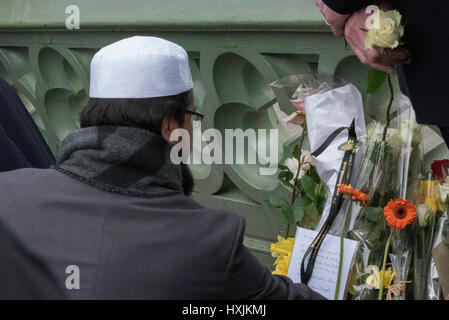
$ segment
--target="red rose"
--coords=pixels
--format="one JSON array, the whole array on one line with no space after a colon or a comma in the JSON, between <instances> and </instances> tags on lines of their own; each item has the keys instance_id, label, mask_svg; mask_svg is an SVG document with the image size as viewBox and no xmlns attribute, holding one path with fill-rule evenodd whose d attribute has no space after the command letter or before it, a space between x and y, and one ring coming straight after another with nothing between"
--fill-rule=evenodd
<instances>
[{"instance_id":1,"label":"red rose","mask_svg":"<svg viewBox=\"0 0 449 320\"><path fill-rule=\"evenodd\" d=\"M448 174L449 164L449 160L447 159L443 159L445 160L438 160L434 161L431 165L431 170L432 168L433 174L435 179L438 180L444 181L444 180Z\"/></svg>"}]
</instances>

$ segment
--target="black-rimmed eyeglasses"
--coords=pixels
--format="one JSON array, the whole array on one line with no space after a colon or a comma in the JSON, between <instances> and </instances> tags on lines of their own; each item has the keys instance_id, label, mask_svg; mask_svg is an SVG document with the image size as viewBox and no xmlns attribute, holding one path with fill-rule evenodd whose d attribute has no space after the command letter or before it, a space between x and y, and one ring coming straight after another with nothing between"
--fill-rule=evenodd
<instances>
[{"instance_id":1,"label":"black-rimmed eyeglasses","mask_svg":"<svg viewBox=\"0 0 449 320\"><path fill-rule=\"evenodd\" d=\"M205 115L202 114L194 111L186 110L185 111L186 113L191 114L191 116L192 126L196 128L197 127L198 127L201 122L205 116Z\"/></svg>"}]
</instances>

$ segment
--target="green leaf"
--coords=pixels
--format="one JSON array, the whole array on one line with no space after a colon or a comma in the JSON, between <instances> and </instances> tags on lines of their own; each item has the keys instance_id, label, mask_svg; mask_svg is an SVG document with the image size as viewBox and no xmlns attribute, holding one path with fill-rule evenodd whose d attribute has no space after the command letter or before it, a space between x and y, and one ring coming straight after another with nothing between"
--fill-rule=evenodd
<instances>
[{"instance_id":1,"label":"green leaf","mask_svg":"<svg viewBox=\"0 0 449 320\"><path fill-rule=\"evenodd\" d=\"M291 185L289 181L290 180L280 180L281 183L287 187L292 189L293 187L292 183Z\"/></svg>"},{"instance_id":2,"label":"green leaf","mask_svg":"<svg viewBox=\"0 0 449 320\"><path fill-rule=\"evenodd\" d=\"M300 155L301 151L299 148L299 146L300 145L296 144L292 152L292 156L296 159L298 159Z\"/></svg>"},{"instance_id":3,"label":"green leaf","mask_svg":"<svg viewBox=\"0 0 449 320\"><path fill-rule=\"evenodd\" d=\"M288 200L282 197L274 197L268 200L265 200L265 201L270 207L275 208L281 208L282 205L289 204Z\"/></svg>"},{"instance_id":4,"label":"green leaf","mask_svg":"<svg viewBox=\"0 0 449 320\"><path fill-rule=\"evenodd\" d=\"M370 94L374 93L379 90L385 81L387 74L386 72L380 71L375 69L371 69L368 76L368 80L367 93Z\"/></svg>"},{"instance_id":5,"label":"green leaf","mask_svg":"<svg viewBox=\"0 0 449 320\"><path fill-rule=\"evenodd\" d=\"M294 205L293 214L295 221L295 223L299 223L303 219L304 213L304 202L303 198L299 198L295 201Z\"/></svg>"},{"instance_id":6,"label":"green leaf","mask_svg":"<svg viewBox=\"0 0 449 320\"><path fill-rule=\"evenodd\" d=\"M302 202L304 206L304 208L308 206L309 204L313 203L313 199L311 199L308 197L307 196L304 191L304 195L299 199L302 199Z\"/></svg>"},{"instance_id":7,"label":"green leaf","mask_svg":"<svg viewBox=\"0 0 449 320\"><path fill-rule=\"evenodd\" d=\"M307 175L306 175L301 178L301 185L307 196L312 199L315 199L315 183L311 177Z\"/></svg>"},{"instance_id":8,"label":"green leaf","mask_svg":"<svg viewBox=\"0 0 449 320\"><path fill-rule=\"evenodd\" d=\"M376 224L381 224L383 221L384 220L383 209L379 207L366 207L364 211L365 216L367 219L368 220L375 223Z\"/></svg>"},{"instance_id":9,"label":"green leaf","mask_svg":"<svg viewBox=\"0 0 449 320\"><path fill-rule=\"evenodd\" d=\"M307 175L308 175L313 179L316 184L322 183L321 182L321 178L320 178L316 169L315 166L311 166L309 171Z\"/></svg>"},{"instance_id":10,"label":"green leaf","mask_svg":"<svg viewBox=\"0 0 449 320\"><path fill-rule=\"evenodd\" d=\"M360 28L361 31L365 32L369 32L370 31L364 28Z\"/></svg>"},{"instance_id":11,"label":"green leaf","mask_svg":"<svg viewBox=\"0 0 449 320\"><path fill-rule=\"evenodd\" d=\"M289 170L287 166L279 164L278 163L278 168L284 171L288 171Z\"/></svg>"},{"instance_id":12,"label":"green leaf","mask_svg":"<svg viewBox=\"0 0 449 320\"><path fill-rule=\"evenodd\" d=\"M293 179L293 173L289 171L283 171L279 173L278 177L280 180L284 180L289 181L292 179Z\"/></svg>"},{"instance_id":13,"label":"green leaf","mask_svg":"<svg viewBox=\"0 0 449 320\"><path fill-rule=\"evenodd\" d=\"M318 224L320 220L321 215L313 203L312 203L304 207L304 216L301 222L300 226L304 228L311 229L315 229Z\"/></svg>"},{"instance_id":14,"label":"green leaf","mask_svg":"<svg viewBox=\"0 0 449 320\"><path fill-rule=\"evenodd\" d=\"M290 202L285 204L281 206L281 211L284 217L287 221L289 223L293 224L295 223L295 219L293 213L293 207Z\"/></svg>"}]
</instances>

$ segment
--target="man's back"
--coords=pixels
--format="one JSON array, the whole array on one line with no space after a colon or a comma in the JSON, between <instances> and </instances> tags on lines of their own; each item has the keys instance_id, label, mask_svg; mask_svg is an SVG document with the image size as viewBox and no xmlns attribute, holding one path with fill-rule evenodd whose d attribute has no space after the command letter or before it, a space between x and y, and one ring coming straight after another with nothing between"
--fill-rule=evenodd
<instances>
[{"instance_id":1,"label":"man's back","mask_svg":"<svg viewBox=\"0 0 449 320\"><path fill-rule=\"evenodd\" d=\"M66 273L66 267L74 265L80 269L80 289L67 290L68 297L78 299L194 299L269 298L282 299L317 298L312 291L283 277L274 277L241 245L244 229L244 220L234 213L205 209L182 194L153 198L127 196L98 189L53 169L22 169L0 174L0 217L19 238L48 264L62 286L70 275Z\"/></svg>"}]
</instances>

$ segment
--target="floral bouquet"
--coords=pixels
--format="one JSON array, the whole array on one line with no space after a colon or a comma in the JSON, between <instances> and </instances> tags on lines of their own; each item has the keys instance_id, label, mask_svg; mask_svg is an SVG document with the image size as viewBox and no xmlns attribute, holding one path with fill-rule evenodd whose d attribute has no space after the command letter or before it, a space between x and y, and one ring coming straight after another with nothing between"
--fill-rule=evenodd
<instances>
[{"instance_id":1,"label":"floral bouquet","mask_svg":"<svg viewBox=\"0 0 449 320\"><path fill-rule=\"evenodd\" d=\"M432 255L432 249L442 242L445 238L449 236L449 221L448 217L449 193L449 159L434 161L431 166L432 171L428 173L428 179L422 182L421 195L420 199L421 203L418 207L418 215L419 223L417 226L417 234L415 241L414 275L415 281L413 294L415 299L419 299L438 300L442 298L441 289L439 282L439 278Z\"/></svg>"},{"instance_id":2,"label":"floral bouquet","mask_svg":"<svg viewBox=\"0 0 449 320\"><path fill-rule=\"evenodd\" d=\"M272 84L275 89L282 89L281 93L287 96L297 111L288 116L284 121L300 125L302 132L298 144L293 151L292 157L286 159L283 165L279 165L279 179L291 192L291 196L285 198L281 197L272 198L267 202L273 207L281 210L288 223L286 235L290 231L290 227L294 225L309 229L319 229L327 218L331 209L332 197L328 197L327 190L336 191L337 180L345 153L343 146L354 148L358 148L359 144L357 140L348 140L348 133L344 129L353 130L357 136L364 136L366 132L363 111L363 103L361 95L355 86L337 78L319 80L315 75L294 75L282 79ZM278 243L273 244L271 248L272 254L276 259L276 274L287 274L291 253L293 246L294 238L285 238L278 236ZM313 156L309 151L303 149L305 140L309 145L311 150L321 150ZM323 122L323 118L329 114L334 114L332 121ZM335 226L340 222L335 221Z\"/></svg>"},{"instance_id":3,"label":"floral bouquet","mask_svg":"<svg viewBox=\"0 0 449 320\"><path fill-rule=\"evenodd\" d=\"M412 243L410 221L406 215L400 219L404 223L395 227L396 232L391 232L388 219L395 216L399 212L413 212L413 210L405 210L409 205L406 199L414 199L417 182L420 178L420 168L422 161L420 126L416 124L413 111L409 101L404 95L393 101L396 111L388 126L374 121L368 126L363 158L360 173L355 187L368 196L369 200L365 207L356 202L352 204L348 236L361 242L353 273L353 286L349 290L353 299L374 299L379 297L379 292L388 289L387 298L394 299L405 299L405 288L412 258ZM390 260L388 269L381 270L382 263L388 259Z\"/></svg>"},{"instance_id":4,"label":"floral bouquet","mask_svg":"<svg viewBox=\"0 0 449 320\"><path fill-rule=\"evenodd\" d=\"M275 197L266 201L270 206L280 210L287 223L286 237L278 236L278 242L271 245L272 256L276 258L275 264L276 268L272 274L287 275L295 237L289 237L292 225L311 229L315 228L319 221L324 208L324 204L327 198L327 190L325 185L318 175L313 158L308 150L303 149L307 133L307 123L305 113L305 99L309 96L329 89L327 83L321 82L311 75L292 75L273 83L272 88L283 89L282 93L286 94L296 111L284 119L284 123L296 124L301 134L298 142L290 156L285 159L284 163L279 165L278 179L289 191L290 195L286 197Z\"/></svg>"},{"instance_id":5,"label":"floral bouquet","mask_svg":"<svg viewBox=\"0 0 449 320\"><path fill-rule=\"evenodd\" d=\"M418 223L415 224L415 231L416 237L414 243L414 271L413 294L415 299L420 300L426 299L427 292L427 288L426 284L432 256L431 253L435 226L437 214L443 211L442 209L439 192L439 181L434 180L431 173L426 180L421 181L421 187L417 199L417 209Z\"/></svg>"}]
</instances>

